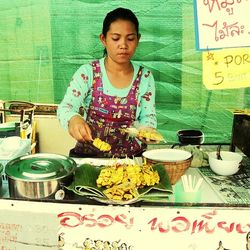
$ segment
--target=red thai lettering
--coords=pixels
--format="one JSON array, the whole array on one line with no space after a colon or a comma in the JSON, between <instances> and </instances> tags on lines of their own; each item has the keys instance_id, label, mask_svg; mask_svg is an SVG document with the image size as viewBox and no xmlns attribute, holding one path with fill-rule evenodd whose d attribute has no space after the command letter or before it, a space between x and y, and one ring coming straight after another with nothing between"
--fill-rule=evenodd
<instances>
[{"instance_id":1,"label":"red thai lettering","mask_svg":"<svg viewBox=\"0 0 250 250\"><path fill-rule=\"evenodd\" d=\"M212 211L202 215L202 217L203 217L207 219L212 219L213 216L217 215L217 211L215 210Z\"/></svg>"},{"instance_id":2,"label":"red thai lettering","mask_svg":"<svg viewBox=\"0 0 250 250\"><path fill-rule=\"evenodd\" d=\"M223 25L221 29L219 29L218 25L218 21L216 21L212 24L207 24L205 23L201 25L206 26L213 29L214 33L214 37L215 41L218 41L223 39L227 37L234 37L234 35L240 36L240 35L244 33L245 26L243 25L239 25L238 22L237 22L230 24L226 23L228 22L223 22Z\"/></svg>"},{"instance_id":3,"label":"red thai lettering","mask_svg":"<svg viewBox=\"0 0 250 250\"><path fill-rule=\"evenodd\" d=\"M169 232L170 228L168 224L167 228L165 228L163 227L163 223L161 222L157 223L157 218L155 218L153 219L147 223L150 224L151 224L151 230L153 231L157 229L158 228L160 233L164 233Z\"/></svg>"},{"instance_id":4,"label":"red thai lettering","mask_svg":"<svg viewBox=\"0 0 250 250\"><path fill-rule=\"evenodd\" d=\"M73 212L64 212L59 214L58 213L58 218L61 218L60 223L62 226L67 227L76 227L82 225L86 226L87 227L93 227L98 226L102 228L111 226L114 222L117 222L123 225L127 228L131 228L132 227L134 222L134 218L132 217L128 217L124 214L120 214L113 217L113 216L105 214L100 216L96 218L94 214L89 214L81 216L80 214Z\"/></svg>"},{"instance_id":5,"label":"red thai lettering","mask_svg":"<svg viewBox=\"0 0 250 250\"><path fill-rule=\"evenodd\" d=\"M208 222L200 221L199 223L196 219L193 223L191 234L194 234L197 228L198 228L198 232L200 232L205 229L205 232L209 234L213 233L215 231L215 227L213 227L210 229L208 225Z\"/></svg>"},{"instance_id":6,"label":"red thai lettering","mask_svg":"<svg viewBox=\"0 0 250 250\"><path fill-rule=\"evenodd\" d=\"M147 223L150 224L151 224L151 230L153 231L157 229L157 218L154 218Z\"/></svg>"},{"instance_id":7,"label":"red thai lettering","mask_svg":"<svg viewBox=\"0 0 250 250\"><path fill-rule=\"evenodd\" d=\"M133 217L128 220L130 221L126 222L127 216L123 214L119 214L121 215L117 215L115 218L116 221L120 223L125 225L126 228L131 228L134 222L134 218Z\"/></svg>"},{"instance_id":8,"label":"red thai lettering","mask_svg":"<svg viewBox=\"0 0 250 250\"><path fill-rule=\"evenodd\" d=\"M232 232L234 228L234 224L236 223L231 223L229 224L231 225L227 226L228 223L224 221L219 222L217 224L218 228L224 229L227 233Z\"/></svg>"},{"instance_id":9,"label":"red thai lettering","mask_svg":"<svg viewBox=\"0 0 250 250\"><path fill-rule=\"evenodd\" d=\"M94 217L94 214L87 214L89 215L85 215L81 217L82 224L83 224L87 227L92 227L96 226L97 222L96 220L91 217Z\"/></svg>"},{"instance_id":10,"label":"red thai lettering","mask_svg":"<svg viewBox=\"0 0 250 250\"><path fill-rule=\"evenodd\" d=\"M242 224L237 224L236 227L236 231L241 234L244 234L248 232L250 228L250 224L248 224L244 226L240 225ZM242 229L245 228L247 227L247 229L245 230Z\"/></svg>"},{"instance_id":11,"label":"red thai lettering","mask_svg":"<svg viewBox=\"0 0 250 250\"><path fill-rule=\"evenodd\" d=\"M188 231L190 227L191 224L187 218L180 216L175 218L171 221L174 222L178 223L175 225L177 226L173 226L172 229L173 231L178 233L181 232Z\"/></svg>"},{"instance_id":12,"label":"red thai lettering","mask_svg":"<svg viewBox=\"0 0 250 250\"><path fill-rule=\"evenodd\" d=\"M60 224L63 226L68 227L76 227L82 224L81 217L81 215L77 213L73 212L65 212L58 214L58 218L63 218L60 220Z\"/></svg>"},{"instance_id":13,"label":"red thai lettering","mask_svg":"<svg viewBox=\"0 0 250 250\"><path fill-rule=\"evenodd\" d=\"M228 0L222 1L220 4L219 0L203 0L204 7L205 6L207 6L210 13L212 13L216 7L218 11L222 11L220 10L224 9L228 10L229 6L233 6L234 4L238 3L238 4L242 2L242 0Z\"/></svg>"},{"instance_id":14,"label":"red thai lettering","mask_svg":"<svg viewBox=\"0 0 250 250\"><path fill-rule=\"evenodd\" d=\"M108 215L102 215L100 216L99 216L97 220L98 222L98 226L100 226L102 228L107 227L112 225L114 221L114 218L112 216Z\"/></svg>"},{"instance_id":15,"label":"red thai lettering","mask_svg":"<svg viewBox=\"0 0 250 250\"><path fill-rule=\"evenodd\" d=\"M167 227L168 228L163 228L163 223L161 222L158 224L159 232L164 233L169 232L170 228L169 224Z\"/></svg>"},{"instance_id":16,"label":"red thai lettering","mask_svg":"<svg viewBox=\"0 0 250 250\"><path fill-rule=\"evenodd\" d=\"M215 3L218 9L219 11L220 9L220 5L218 1L219 0L203 0L203 4L206 6L208 6L208 9L210 13L213 11L215 5Z\"/></svg>"},{"instance_id":17,"label":"red thai lettering","mask_svg":"<svg viewBox=\"0 0 250 250\"><path fill-rule=\"evenodd\" d=\"M222 2L221 3L221 7L223 8L227 8L229 4L230 5L233 5L234 4L234 0L231 0L231 2L227 0Z\"/></svg>"}]
</instances>

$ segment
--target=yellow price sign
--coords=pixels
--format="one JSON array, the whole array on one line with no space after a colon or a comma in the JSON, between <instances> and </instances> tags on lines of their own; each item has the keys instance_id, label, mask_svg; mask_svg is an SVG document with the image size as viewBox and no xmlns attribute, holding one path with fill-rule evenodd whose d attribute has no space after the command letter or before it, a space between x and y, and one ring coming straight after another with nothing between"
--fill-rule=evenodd
<instances>
[{"instance_id":1,"label":"yellow price sign","mask_svg":"<svg viewBox=\"0 0 250 250\"><path fill-rule=\"evenodd\" d=\"M226 89L241 88L250 87L250 48L237 48L235 49L228 49L214 50L203 52L202 56L203 64L203 83L208 90L217 89Z\"/></svg>"}]
</instances>

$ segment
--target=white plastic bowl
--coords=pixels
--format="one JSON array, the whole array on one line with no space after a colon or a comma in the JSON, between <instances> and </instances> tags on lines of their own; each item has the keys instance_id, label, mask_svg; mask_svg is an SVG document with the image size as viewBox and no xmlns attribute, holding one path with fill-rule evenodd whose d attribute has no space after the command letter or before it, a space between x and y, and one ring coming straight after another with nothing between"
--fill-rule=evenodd
<instances>
[{"instance_id":1,"label":"white plastic bowl","mask_svg":"<svg viewBox=\"0 0 250 250\"><path fill-rule=\"evenodd\" d=\"M159 162L172 162L183 161L188 159L193 155L189 152L184 150L174 149L156 149L152 150L145 151L142 156L145 157L147 159Z\"/></svg>"},{"instance_id":2,"label":"white plastic bowl","mask_svg":"<svg viewBox=\"0 0 250 250\"><path fill-rule=\"evenodd\" d=\"M239 153L227 151L221 151L220 153L222 160L217 159L217 152L212 152L208 154L209 158L209 164L212 171L219 175L228 176L228 175L232 175L238 172L240 163L242 160L242 155L239 154Z\"/></svg>"}]
</instances>

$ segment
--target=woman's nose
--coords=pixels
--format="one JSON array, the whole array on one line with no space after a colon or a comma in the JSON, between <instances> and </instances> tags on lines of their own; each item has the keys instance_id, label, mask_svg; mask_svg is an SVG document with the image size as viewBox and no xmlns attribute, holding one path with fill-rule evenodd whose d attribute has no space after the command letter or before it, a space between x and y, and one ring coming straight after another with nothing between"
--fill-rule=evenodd
<instances>
[{"instance_id":1,"label":"woman's nose","mask_svg":"<svg viewBox=\"0 0 250 250\"><path fill-rule=\"evenodd\" d=\"M127 48L127 43L126 39L121 39L120 48L125 49Z\"/></svg>"}]
</instances>

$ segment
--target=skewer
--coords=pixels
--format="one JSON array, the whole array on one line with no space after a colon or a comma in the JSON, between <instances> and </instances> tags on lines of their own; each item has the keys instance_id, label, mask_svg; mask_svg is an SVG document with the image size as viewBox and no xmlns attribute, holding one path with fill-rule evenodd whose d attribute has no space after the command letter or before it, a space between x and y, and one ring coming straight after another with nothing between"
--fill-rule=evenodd
<instances>
[{"instance_id":1,"label":"skewer","mask_svg":"<svg viewBox=\"0 0 250 250\"><path fill-rule=\"evenodd\" d=\"M204 179L200 178L196 185L194 189L194 192L197 192L201 185L203 181L203 180Z\"/></svg>"},{"instance_id":2,"label":"skewer","mask_svg":"<svg viewBox=\"0 0 250 250\"><path fill-rule=\"evenodd\" d=\"M194 176L193 179L191 175L190 175L185 175L181 176L181 178L183 186L184 192L197 192L201 185L203 181L203 178L199 178L197 182L196 180L196 176Z\"/></svg>"}]
</instances>

